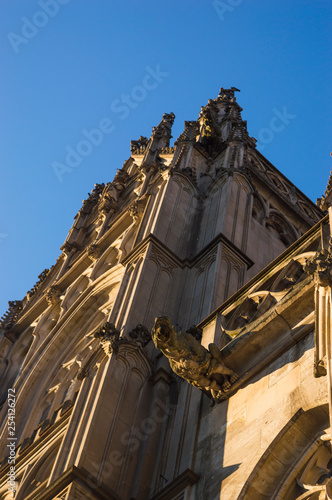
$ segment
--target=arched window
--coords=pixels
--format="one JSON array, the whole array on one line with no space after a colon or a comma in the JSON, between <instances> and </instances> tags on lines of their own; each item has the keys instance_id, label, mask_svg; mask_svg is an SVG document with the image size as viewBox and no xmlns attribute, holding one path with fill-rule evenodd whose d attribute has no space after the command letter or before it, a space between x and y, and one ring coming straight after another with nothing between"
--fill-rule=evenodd
<instances>
[{"instance_id":1,"label":"arched window","mask_svg":"<svg viewBox=\"0 0 332 500\"><path fill-rule=\"evenodd\" d=\"M269 216L266 220L266 227L270 229L276 237L277 237L283 242L285 246L288 246L298 239L294 229L277 211L271 211Z\"/></svg>"}]
</instances>

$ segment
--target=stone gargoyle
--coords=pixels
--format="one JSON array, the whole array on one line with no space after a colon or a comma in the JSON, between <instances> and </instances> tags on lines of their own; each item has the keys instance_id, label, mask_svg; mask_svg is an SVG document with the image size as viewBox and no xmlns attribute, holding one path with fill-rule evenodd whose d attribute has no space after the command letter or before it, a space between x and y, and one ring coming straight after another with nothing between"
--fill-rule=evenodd
<instances>
[{"instance_id":1,"label":"stone gargoyle","mask_svg":"<svg viewBox=\"0 0 332 500\"><path fill-rule=\"evenodd\" d=\"M226 393L238 378L237 374L225 366L220 351L216 345L212 343L209 346L208 351L191 333L177 333L174 327L172 326L169 318L163 316L155 319L155 323L151 333L154 344L169 360L171 368L177 375L186 380L193 385L211 394L214 401L219 402L226 398Z\"/></svg>"}]
</instances>

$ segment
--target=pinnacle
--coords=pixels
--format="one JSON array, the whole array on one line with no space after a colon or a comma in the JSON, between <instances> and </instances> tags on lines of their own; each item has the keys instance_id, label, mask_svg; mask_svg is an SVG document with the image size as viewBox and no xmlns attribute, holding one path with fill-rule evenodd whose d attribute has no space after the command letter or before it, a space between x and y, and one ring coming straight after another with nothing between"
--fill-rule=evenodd
<instances>
[{"instance_id":1,"label":"pinnacle","mask_svg":"<svg viewBox=\"0 0 332 500\"><path fill-rule=\"evenodd\" d=\"M325 211L326 210L332 205L332 172L331 170L327 185L325 193L322 197L317 199L317 204L321 209ZM332 152L330 154L332 157Z\"/></svg>"},{"instance_id":2,"label":"pinnacle","mask_svg":"<svg viewBox=\"0 0 332 500\"><path fill-rule=\"evenodd\" d=\"M218 97L226 97L227 99L231 99L235 98L234 93L235 92L240 92L240 90L235 87L231 87L230 89L225 89L222 87L221 86Z\"/></svg>"}]
</instances>

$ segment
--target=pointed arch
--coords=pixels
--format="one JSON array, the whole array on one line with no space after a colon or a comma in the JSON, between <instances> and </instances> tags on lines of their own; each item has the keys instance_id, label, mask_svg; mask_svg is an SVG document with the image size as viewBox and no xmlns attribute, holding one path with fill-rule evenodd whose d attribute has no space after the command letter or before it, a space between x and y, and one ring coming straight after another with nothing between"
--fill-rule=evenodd
<instances>
[{"instance_id":1,"label":"pointed arch","mask_svg":"<svg viewBox=\"0 0 332 500\"><path fill-rule=\"evenodd\" d=\"M317 474L312 473L317 461L311 459L316 455L320 455L326 465L332 457L331 453L328 449L327 435L325 431L329 426L328 404L305 410L301 408L278 434L254 467L237 500L244 500L250 498L257 500L270 500L314 498L319 497L303 496L306 490L304 481L309 481L309 486L315 487L323 475L323 469Z\"/></svg>"},{"instance_id":2,"label":"pointed arch","mask_svg":"<svg viewBox=\"0 0 332 500\"><path fill-rule=\"evenodd\" d=\"M268 208L266 202L262 196L257 192L254 192L253 194L252 215L253 219L257 220L260 224L263 224L263 222L266 218L268 213Z\"/></svg>"},{"instance_id":3,"label":"pointed arch","mask_svg":"<svg viewBox=\"0 0 332 500\"><path fill-rule=\"evenodd\" d=\"M294 242L300 236L294 227L286 218L282 213L275 209L271 208L268 216L265 220L266 227L270 229L276 237L280 239L284 244L286 246L288 246Z\"/></svg>"}]
</instances>

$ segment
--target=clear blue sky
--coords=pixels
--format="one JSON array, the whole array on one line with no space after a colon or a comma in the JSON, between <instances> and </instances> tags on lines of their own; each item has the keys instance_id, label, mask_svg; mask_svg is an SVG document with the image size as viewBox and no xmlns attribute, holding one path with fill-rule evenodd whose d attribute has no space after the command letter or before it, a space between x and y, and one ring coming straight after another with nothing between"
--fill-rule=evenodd
<instances>
[{"instance_id":1,"label":"clear blue sky","mask_svg":"<svg viewBox=\"0 0 332 500\"><path fill-rule=\"evenodd\" d=\"M1 189L0 234L1 274L0 313L5 312L8 300L20 300L34 284L41 271L54 263L82 201L95 183L111 181L115 172L130 155L130 140L151 133L151 127L158 124L164 112L174 112L176 116L173 132L174 141L183 129L183 121L196 119L201 106L217 96L220 88L234 86L242 91L237 95L250 135L262 140L263 154L313 201L324 192L332 165L331 114L331 31L332 2L328 0L228 0L216 2L205 0L160 1L93 0L2 0L0 5L1 125ZM104 118L107 132L94 138L100 143L85 151L86 155L75 168L61 172L54 162L64 165L68 147L75 149L87 133L99 126ZM276 111L288 115L283 129L274 133L266 132Z\"/></svg>"}]
</instances>

